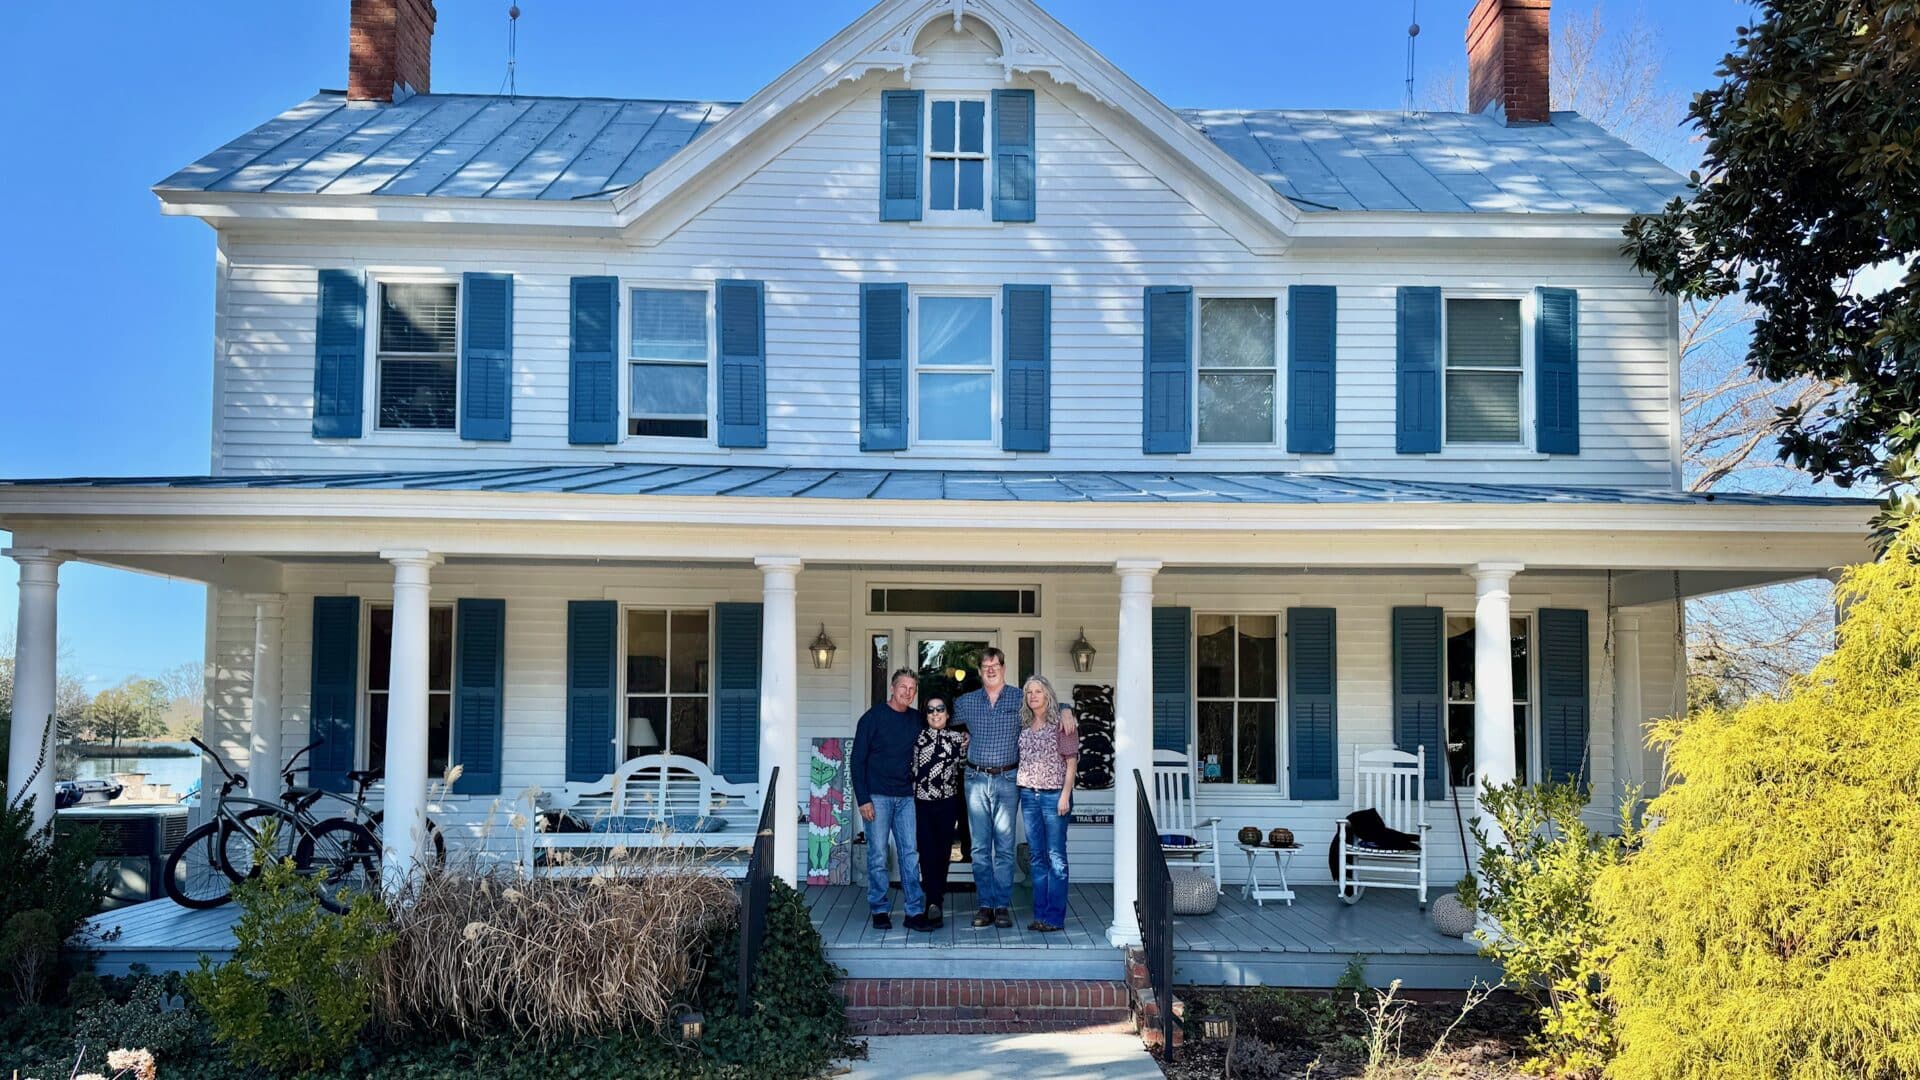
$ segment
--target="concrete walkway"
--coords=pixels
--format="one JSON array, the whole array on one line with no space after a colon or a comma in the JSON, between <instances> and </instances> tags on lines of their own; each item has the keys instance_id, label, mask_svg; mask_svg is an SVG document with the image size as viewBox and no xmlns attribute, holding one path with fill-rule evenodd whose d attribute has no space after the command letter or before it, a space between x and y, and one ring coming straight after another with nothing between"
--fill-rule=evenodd
<instances>
[{"instance_id":1,"label":"concrete walkway","mask_svg":"<svg viewBox=\"0 0 1920 1080\"><path fill-rule=\"evenodd\" d=\"M1072 1080L1161 1080L1163 1073L1135 1034L1025 1034L1017 1035L948 1035L869 1037L869 1059L853 1063L852 1080Z\"/></svg>"}]
</instances>

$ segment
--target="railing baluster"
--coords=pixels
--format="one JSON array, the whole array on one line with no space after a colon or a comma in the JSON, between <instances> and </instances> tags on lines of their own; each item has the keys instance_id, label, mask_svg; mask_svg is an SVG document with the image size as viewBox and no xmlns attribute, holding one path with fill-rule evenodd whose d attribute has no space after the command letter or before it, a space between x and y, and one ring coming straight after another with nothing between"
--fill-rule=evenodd
<instances>
[{"instance_id":1,"label":"railing baluster","mask_svg":"<svg viewBox=\"0 0 1920 1080\"><path fill-rule=\"evenodd\" d=\"M780 768L775 765L767 783L745 880L741 919L741 936L738 967L736 1012L743 1017L751 1012L751 995L757 972L758 957L765 936L771 889L776 801Z\"/></svg>"},{"instance_id":2,"label":"railing baluster","mask_svg":"<svg viewBox=\"0 0 1920 1080\"><path fill-rule=\"evenodd\" d=\"M1172 938L1172 884L1145 782L1137 770L1133 773L1136 784L1137 897L1136 912L1150 984L1155 998L1164 1062L1174 1061L1173 971Z\"/></svg>"}]
</instances>

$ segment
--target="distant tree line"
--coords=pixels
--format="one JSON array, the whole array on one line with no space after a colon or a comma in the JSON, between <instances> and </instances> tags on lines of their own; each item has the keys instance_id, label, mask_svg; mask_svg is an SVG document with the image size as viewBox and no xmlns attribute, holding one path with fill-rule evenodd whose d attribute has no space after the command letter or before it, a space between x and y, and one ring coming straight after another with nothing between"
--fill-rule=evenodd
<instances>
[{"instance_id":1,"label":"distant tree line","mask_svg":"<svg viewBox=\"0 0 1920 1080\"><path fill-rule=\"evenodd\" d=\"M95 694L88 691L80 678L70 673L58 676L53 714L60 753L56 773L63 779L72 777L75 747L103 744L118 748L124 742L165 736L182 739L199 734L204 695L204 668L200 662L186 662L164 671L159 677L133 676ZM15 678L15 658L11 640L0 640L0 777L3 777L9 745ZM59 666L70 669L72 665L64 662Z\"/></svg>"}]
</instances>

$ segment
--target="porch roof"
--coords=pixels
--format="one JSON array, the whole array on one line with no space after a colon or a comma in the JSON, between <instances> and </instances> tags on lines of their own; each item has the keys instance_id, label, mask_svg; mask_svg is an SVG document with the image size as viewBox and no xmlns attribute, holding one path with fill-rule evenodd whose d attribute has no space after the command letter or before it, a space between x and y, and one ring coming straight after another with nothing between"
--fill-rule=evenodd
<instances>
[{"instance_id":1,"label":"porch roof","mask_svg":"<svg viewBox=\"0 0 1920 1080\"><path fill-rule=\"evenodd\" d=\"M282 474L239 476L83 477L0 480L0 488L163 489L327 489L863 500L1144 504L1166 503L1263 504L1701 505L1862 508L1877 505L1876 500L1857 497L1427 481L1288 472L1190 472L1186 471L842 469L735 465L612 464L596 466L541 466L468 470Z\"/></svg>"}]
</instances>

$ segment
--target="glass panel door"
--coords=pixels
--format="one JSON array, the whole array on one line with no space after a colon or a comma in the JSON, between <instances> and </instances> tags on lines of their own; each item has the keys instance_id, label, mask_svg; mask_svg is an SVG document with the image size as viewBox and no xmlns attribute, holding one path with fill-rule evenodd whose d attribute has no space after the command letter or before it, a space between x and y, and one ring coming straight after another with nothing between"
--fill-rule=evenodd
<instances>
[{"instance_id":1,"label":"glass panel door","mask_svg":"<svg viewBox=\"0 0 1920 1080\"><path fill-rule=\"evenodd\" d=\"M919 675L919 705L923 706L931 697L941 697L951 707L955 697L980 687L979 660L986 648L999 645L1000 634L992 630L968 630L964 631L910 631L911 653L907 662ZM954 843L947 855L950 862L949 883L971 882L971 838L968 820L963 808L959 814ZM934 853L921 852L922 862L935 857ZM1017 692L1017 688L1010 687L1008 692Z\"/></svg>"}]
</instances>

